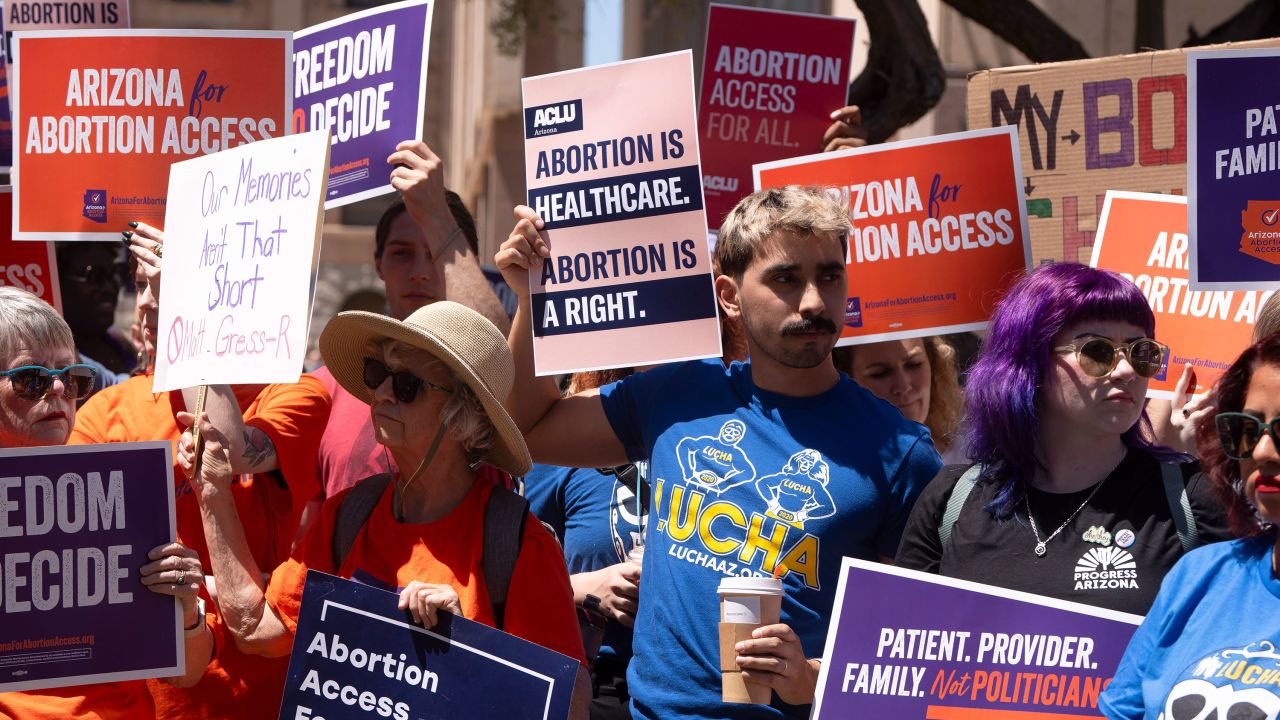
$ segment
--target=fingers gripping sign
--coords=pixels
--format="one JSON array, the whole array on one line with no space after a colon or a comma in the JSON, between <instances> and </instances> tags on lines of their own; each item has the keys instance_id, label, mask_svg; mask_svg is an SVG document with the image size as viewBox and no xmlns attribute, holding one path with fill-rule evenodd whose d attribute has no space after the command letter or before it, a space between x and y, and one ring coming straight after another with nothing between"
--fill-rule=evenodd
<instances>
[{"instance_id":1,"label":"fingers gripping sign","mask_svg":"<svg viewBox=\"0 0 1280 720\"><path fill-rule=\"evenodd\" d=\"M462 614L459 597L456 591L448 585L411 581L400 593L398 608L409 611L414 621L429 629L435 626L439 620L438 611L443 610L458 615Z\"/></svg>"},{"instance_id":2,"label":"fingers gripping sign","mask_svg":"<svg viewBox=\"0 0 1280 720\"><path fill-rule=\"evenodd\" d=\"M823 152L829 152L842 149L862 147L868 144L868 134L863 124L860 107L853 105L844 107L832 112L830 116L833 121L824 134L822 140Z\"/></svg>"},{"instance_id":3,"label":"fingers gripping sign","mask_svg":"<svg viewBox=\"0 0 1280 720\"><path fill-rule=\"evenodd\" d=\"M532 208L521 204L514 209L515 224L509 237L500 247L494 258L495 264L502 273L505 281L521 298L527 298L529 294L528 270L541 267L543 261L550 258L549 239L544 229L544 222Z\"/></svg>"}]
</instances>

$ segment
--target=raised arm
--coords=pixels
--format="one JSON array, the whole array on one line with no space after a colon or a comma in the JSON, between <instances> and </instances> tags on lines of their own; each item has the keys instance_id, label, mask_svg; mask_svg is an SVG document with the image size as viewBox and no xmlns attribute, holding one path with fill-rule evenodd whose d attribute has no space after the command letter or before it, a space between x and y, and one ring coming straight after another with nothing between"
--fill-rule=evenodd
<instances>
[{"instance_id":1,"label":"raised arm","mask_svg":"<svg viewBox=\"0 0 1280 720\"><path fill-rule=\"evenodd\" d=\"M208 548L210 568L217 581L218 604L225 624L238 648L244 653L276 657L289 654L294 636L266 600L263 576L251 551L230 490L233 474L231 457L226 438L205 413L200 419L200 431L204 441L202 465L199 477L192 478L201 512L204 534ZM179 448L179 464L190 473L193 459L190 434L185 434ZM191 413L179 413L178 421L190 424L194 418Z\"/></svg>"},{"instance_id":2,"label":"raised arm","mask_svg":"<svg viewBox=\"0 0 1280 720\"><path fill-rule=\"evenodd\" d=\"M387 161L396 168L391 172L391 183L400 193L405 203L406 210L428 239L433 261L444 280L446 299L462 304L477 311L504 333L511 327L505 311L480 268L479 261L448 205L444 183L443 161L422 141L402 141Z\"/></svg>"},{"instance_id":3,"label":"raised arm","mask_svg":"<svg viewBox=\"0 0 1280 720\"><path fill-rule=\"evenodd\" d=\"M525 435L535 462L574 467L601 467L625 464L628 460L622 443L610 425L597 390L591 390L562 399L553 377L535 376L532 338L533 332L528 275L529 268L538 268L550 254L542 219L528 206L517 206L515 210L515 227L495 256L495 263L520 300L508 337L515 363L515 383L505 405Z\"/></svg>"}]
</instances>

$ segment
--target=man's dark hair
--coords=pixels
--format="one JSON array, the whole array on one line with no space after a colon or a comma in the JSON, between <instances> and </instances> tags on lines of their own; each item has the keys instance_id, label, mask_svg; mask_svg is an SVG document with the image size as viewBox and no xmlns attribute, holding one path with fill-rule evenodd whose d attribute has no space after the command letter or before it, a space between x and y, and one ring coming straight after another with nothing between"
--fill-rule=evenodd
<instances>
[{"instance_id":1,"label":"man's dark hair","mask_svg":"<svg viewBox=\"0 0 1280 720\"><path fill-rule=\"evenodd\" d=\"M478 236L475 220L459 196L451 190L445 189L445 197L449 209L473 253L478 255ZM398 197L386 209L379 219L375 229L375 258L381 258L393 223L400 214L406 211L404 200Z\"/></svg>"}]
</instances>

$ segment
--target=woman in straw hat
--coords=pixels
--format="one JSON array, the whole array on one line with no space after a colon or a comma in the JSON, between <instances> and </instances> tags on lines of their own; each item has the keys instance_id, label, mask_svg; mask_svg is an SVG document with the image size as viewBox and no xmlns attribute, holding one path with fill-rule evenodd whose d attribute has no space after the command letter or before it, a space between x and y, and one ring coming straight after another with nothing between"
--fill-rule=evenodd
<instances>
[{"instance_id":1,"label":"woman in straw hat","mask_svg":"<svg viewBox=\"0 0 1280 720\"><path fill-rule=\"evenodd\" d=\"M324 328L319 345L328 367L341 386L370 405L376 438L406 474L374 476L327 500L315 524L292 555L264 581L251 555L227 489L232 481L222 435L203 415L199 427L206 442L196 487L223 614L238 646L251 653L278 656L290 651L308 568L399 591L399 608L408 609L415 621L431 628L442 609L492 626L581 660L583 651L566 567L555 539L527 511L526 504L503 487L476 480L476 469L483 461L517 476L529 471L530 458L523 436L501 405L513 382L513 361L505 339L491 323L464 306L444 300L419 309L403 321L367 312L341 312ZM484 565L485 546L495 542L493 504L515 500L518 509L501 534L512 540L514 564L500 577ZM180 462L191 467L191 443L188 435L180 447ZM490 591L509 580L505 605ZM490 547L490 559L503 553Z\"/></svg>"}]
</instances>

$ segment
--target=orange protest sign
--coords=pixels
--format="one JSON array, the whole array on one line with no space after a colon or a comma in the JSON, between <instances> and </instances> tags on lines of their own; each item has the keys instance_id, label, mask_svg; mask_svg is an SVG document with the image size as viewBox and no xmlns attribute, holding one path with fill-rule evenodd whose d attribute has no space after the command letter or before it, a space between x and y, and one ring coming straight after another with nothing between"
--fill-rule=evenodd
<instances>
[{"instance_id":1,"label":"orange protest sign","mask_svg":"<svg viewBox=\"0 0 1280 720\"><path fill-rule=\"evenodd\" d=\"M292 42L290 33L225 31L63 30L14 33L17 60L12 78L15 181L13 235L16 240L115 240L128 220L163 224L170 164L286 133L292 106L291 68ZM273 179L251 178L269 185L279 185Z\"/></svg>"},{"instance_id":2,"label":"orange protest sign","mask_svg":"<svg viewBox=\"0 0 1280 720\"><path fill-rule=\"evenodd\" d=\"M849 243L848 294L841 345L856 344L983 329L999 296L1031 266L1026 216L1021 198L1021 175L1016 128L1005 127L899 142L755 165L756 189L794 184L827 186L848 204L853 227Z\"/></svg>"},{"instance_id":3,"label":"orange protest sign","mask_svg":"<svg viewBox=\"0 0 1280 720\"><path fill-rule=\"evenodd\" d=\"M1100 218L1091 261L1091 266L1113 270L1133 280L1145 295L1156 317L1156 338L1172 348L1165 367L1149 384L1148 397L1170 399L1185 362L1193 365L1196 383L1188 393L1205 393L1250 343L1258 311L1272 291L1189 291L1187 197L1108 190Z\"/></svg>"}]
</instances>

